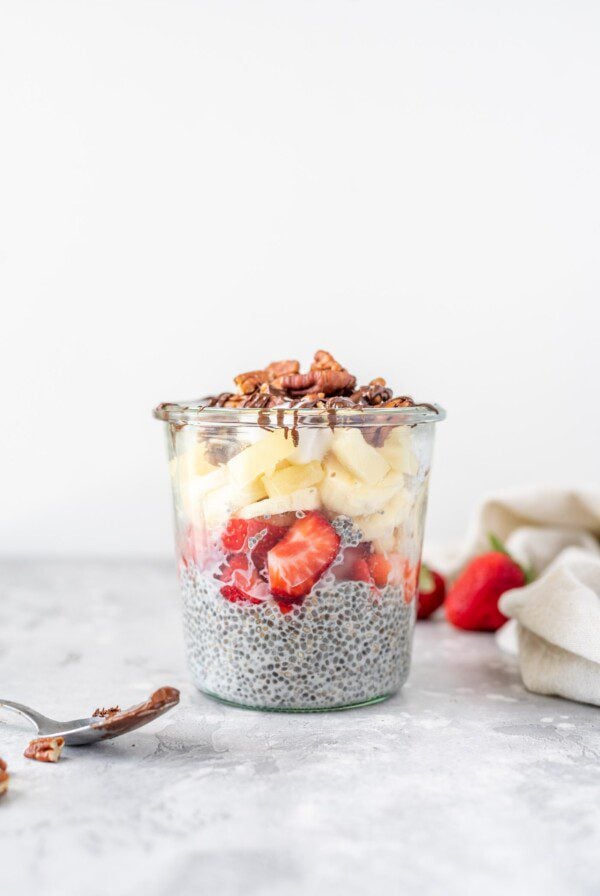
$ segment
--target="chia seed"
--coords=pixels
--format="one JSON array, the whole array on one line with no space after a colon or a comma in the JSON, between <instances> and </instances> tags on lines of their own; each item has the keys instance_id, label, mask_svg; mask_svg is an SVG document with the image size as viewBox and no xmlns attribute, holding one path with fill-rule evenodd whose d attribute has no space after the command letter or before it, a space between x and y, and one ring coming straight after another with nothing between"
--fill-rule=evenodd
<instances>
[{"instance_id":1,"label":"chia seed","mask_svg":"<svg viewBox=\"0 0 600 896\"><path fill-rule=\"evenodd\" d=\"M389 696L401 687L408 676L414 614L414 602L406 604L402 587L389 586L376 593L367 583L351 581L322 581L304 600L303 604L284 614L273 600L254 605L246 602L232 603L220 595L219 584L195 566L181 569L184 616L184 628L188 658L195 684L210 695L244 706L274 710L307 710L341 708Z\"/></svg>"}]
</instances>

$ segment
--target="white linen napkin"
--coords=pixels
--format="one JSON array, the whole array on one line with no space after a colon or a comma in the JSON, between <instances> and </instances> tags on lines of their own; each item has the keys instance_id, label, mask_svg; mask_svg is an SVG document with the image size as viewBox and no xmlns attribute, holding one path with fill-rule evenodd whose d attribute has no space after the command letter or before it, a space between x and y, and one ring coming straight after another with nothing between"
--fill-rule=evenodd
<instances>
[{"instance_id":1,"label":"white linen napkin","mask_svg":"<svg viewBox=\"0 0 600 896\"><path fill-rule=\"evenodd\" d=\"M563 696L569 699L600 705L600 557L595 553L576 548L566 548L540 577L527 586L507 592L500 598L499 606L502 612L516 621L519 667L524 684L529 690L543 694ZM513 623L509 623L499 631L499 646L506 646L508 629Z\"/></svg>"},{"instance_id":2,"label":"white linen napkin","mask_svg":"<svg viewBox=\"0 0 600 896\"><path fill-rule=\"evenodd\" d=\"M517 653L522 678L526 687L532 691L600 705L600 503L600 490L596 488L568 489L547 488L513 491L486 498L477 510L463 549L440 559L441 567L451 576L457 573L469 559L489 549L488 533L493 533L505 543L507 549L519 563L532 569L536 577L530 585L506 593L500 600L500 610L513 619L498 631L497 640L502 649Z\"/></svg>"}]
</instances>

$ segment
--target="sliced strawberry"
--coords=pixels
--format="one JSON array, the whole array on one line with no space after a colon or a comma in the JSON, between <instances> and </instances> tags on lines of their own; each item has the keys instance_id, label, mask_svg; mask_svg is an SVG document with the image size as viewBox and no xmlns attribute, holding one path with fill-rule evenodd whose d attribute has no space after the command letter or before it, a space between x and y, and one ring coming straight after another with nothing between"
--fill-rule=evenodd
<instances>
[{"instance_id":1,"label":"sliced strawberry","mask_svg":"<svg viewBox=\"0 0 600 896\"><path fill-rule=\"evenodd\" d=\"M241 519L230 519L221 538L222 546L227 553L238 552L242 551L246 543L246 539L248 534L248 521Z\"/></svg>"},{"instance_id":2,"label":"sliced strawberry","mask_svg":"<svg viewBox=\"0 0 600 896\"><path fill-rule=\"evenodd\" d=\"M179 549L182 563L186 566L196 565L201 565L203 560L205 560L208 553L208 541L204 530L193 525L189 525L181 535L179 541Z\"/></svg>"},{"instance_id":3,"label":"sliced strawberry","mask_svg":"<svg viewBox=\"0 0 600 896\"><path fill-rule=\"evenodd\" d=\"M302 518L297 520L277 545L268 552L267 561L270 591L273 595L288 600L305 596L331 564L337 553L340 542L340 537L325 518L316 512L311 512Z\"/></svg>"},{"instance_id":4,"label":"sliced strawberry","mask_svg":"<svg viewBox=\"0 0 600 896\"><path fill-rule=\"evenodd\" d=\"M368 563L366 559L360 558L355 563L352 572L353 580L360 581L368 583L372 583L371 575Z\"/></svg>"},{"instance_id":5,"label":"sliced strawberry","mask_svg":"<svg viewBox=\"0 0 600 896\"><path fill-rule=\"evenodd\" d=\"M247 594L235 585L226 585L221 588L221 595L231 602L249 602L253 604L259 604L263 602L262 600L254 598Z\"/></svg>"},{"instance_id":6,"label":"sliced strawberry","mask_svg":"<svg viewBox=\"0 0 600 896\"><path fill-rule=\"evenodd\" d=\"M268 575L266 567L267 555L270 550L282 539L288 530L286 527L273 525L270 521L262 521L261 527L257 530L256 535L263 531L264 533L257 542L255 547L251 551L251 558L254 565L259 574L266 580Z\"/></svg>"},{"instance_id":7,"label":"sliced strawberry","mask_svg":"<svg viewBox=\"0 0 600 896\"><path fill-rule=\"evenodd\" d=\"M406 603L410 603L418 592L418 582L420 570L420 561L414 568L407 559L402 563L402 576L404 587L404 599Z\"/></svg>"},{"instance_id":8,"label":"sliced strawberry","mask_svg":"<svg viewBox=\"0 0 600 896\"><path fill-rule=\"evenodd\" d=\"M368 578L363 578L364 574L364 566L370 553L370 543L364 542L355 547L344 547L341 557L341 560L332 567L332 572L338 581L350 581L357 580L370 581L371 578L367 564L367 570ZM355 573L358 569L358 575Z\"/></svg>"},{"instance_id":9,"label":"sliced strawberry","mask_svg":"<svg viewBox=\"0 0 600 896\"><path fill-rule=\"evenodd\" d=\"M249 560L245 554L232 554L220 568L216 577L222 581L228 583L233 581L237 572L248 573L249 569Z\"/></svg>"},{"instance_id":10,"label":"sliced strawberry","mask_svg":"<svg viewBox=\"0 0 600 896\"><path fill-rule=\"evenodd\" d=\"M387 585L389 576L392 569L392 565L384 554L374 553L367 560L369 570L375 584L378 588L382 588Z\"/></svg>"},{"instance_id":11,"label":"sliced strawberry","mask_svg":"<svg viewBox=\"0 0 600 896\"><path fill-rule=\"evenodd\" d=\"M291 612L294 608L294 602L288 602L281 600L275 600L280 610L283 614L287 614Z\"/></svg>"}]
</instances>

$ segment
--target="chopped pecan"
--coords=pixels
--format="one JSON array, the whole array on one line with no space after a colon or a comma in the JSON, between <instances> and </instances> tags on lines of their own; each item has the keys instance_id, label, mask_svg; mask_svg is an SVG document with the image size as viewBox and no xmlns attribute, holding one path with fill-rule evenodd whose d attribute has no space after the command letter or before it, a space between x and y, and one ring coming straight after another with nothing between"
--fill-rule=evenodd
<instances>
[{"instance_id":1,"label":"chopped pecan","mask_svg":"<svg viewBox=\"0 0 600 896\"><path fill-rule=\"evenodd\" d=\"M56 763L59 758L65 742L63 737L40 737L30 742L24 753L25 757L39 761Z\"/></svg>"},{"instance_id":2,"label":"chopped pecan","mask_svg":"<svg viewBox=\"0 0 600 896\"><path fill-rule=\"evenodd\" d=\"M119 706L115 706L108 708L98 708L92 713L92 718L97 717L103 717L105 718L122 711Z\"/></svg>"},{"instance_id":3,"label":"chopped pecan","mask_svg":"<svg viewBox=\"0 0 600 896\"><path fill-rule=\"evenodd\" d=\"M275 382L284 376L293 375L299 373L299 362L295 360L284 360L272 362L264 369L251 371L238 375L234 380L240 392L244 395L248 395L254 393L268 384Z\"/></svg>"},{"instance_id":4,"label":"chopped pecan","mask_svg":"<svg viewBox=\"0 0 600 896\"><path fill-rule=\"evenodd\" d=\"M234 382L241 393L245 395L250 394L258 390L261 384L268 381L268 375L266 370L256 370L240 374L234 378Z\"/></svg>"},{"instance_id":5,"label":"chopped pecan","mask_svg":"<svg viewBox=\"0 0 600 896\"><path fill-rule=\"evenodd\" d=\"M384 401L383 407L413 407L415 403L411 397L407 396L397 396L399 397L392 398L385 402Z\"/></svg>"},{"instance_id":6,"label":"chopped pecan","mask_svg":"<svg viewBox=\"0 0 600 896\"><path fill-rule=\"evenodd\" d=\"M243 406L246 395L245 397L243 394L235 395L237 394L230 394L225 400L222 405L217 405L222 407L233 408Z\"/></svg>"},{"instance_id":7,"label":"chopped pecan","mask_svg":"<svg viewBox=\"0 0 600 896\"><path fill-rule=\"evenodd\" d=\"M330 353L322 350L320 350L315 353L313 362L311 366L311 370L326 370L341 371L346 369L340 364L338 363Z\"/></svg>"},{"instance_id":8,"label":"chopped pecan","mask_svg":"<svg viewBox=\"0 0 600 896\"><path fill-rule=\"evenodd\" d=\"M370 382L367 386L362 386L352 394L351 398L356 404L372 406L377 406L383 404L391 399L393 394L391 389L387 387L385 379L381 378L376 378Z\"/></svg>"},{"instance_id":9,"label":"chopped pecan","mask_svg":"<svg viewBox=\"0 0 600 896\"><path fill-rule=\"evenodd\" d=\"M284 375L289 375L298 374L300 367L298 360L284 360L282 361L271 362L265 369L265 373L267 374L267 380L269 383Z\"/></svg>"},{"instance_id":10,"label":"chopped pecan","mask_svg":"<svg viewBox=\"0 0 600 896\"><path fill-rule=\"evenodd\" d=\"M7 771L7 765L5 761L0 758L0 795L4 794L7 791L10 777Z\"/></svg>"}]
</instances>

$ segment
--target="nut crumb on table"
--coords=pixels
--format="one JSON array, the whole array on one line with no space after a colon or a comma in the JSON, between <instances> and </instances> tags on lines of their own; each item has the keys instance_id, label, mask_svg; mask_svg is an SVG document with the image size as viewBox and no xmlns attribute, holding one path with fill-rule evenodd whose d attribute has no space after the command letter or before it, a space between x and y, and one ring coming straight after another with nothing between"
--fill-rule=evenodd
<instances>
[{"instance_id":1,"label":"nut crumb on table","mask_svg":"<svg viewBox=\"0 0 600 896\"><path fill-rule=\"evenodd\" d=\"M4 794L8 790L8 786L10 777L7 771L7 765L5 761L0 758L0 795Z\"/></svg>"}]
</instances>

